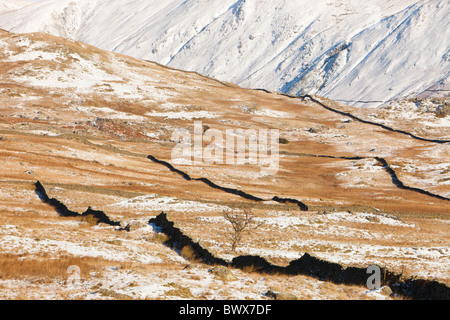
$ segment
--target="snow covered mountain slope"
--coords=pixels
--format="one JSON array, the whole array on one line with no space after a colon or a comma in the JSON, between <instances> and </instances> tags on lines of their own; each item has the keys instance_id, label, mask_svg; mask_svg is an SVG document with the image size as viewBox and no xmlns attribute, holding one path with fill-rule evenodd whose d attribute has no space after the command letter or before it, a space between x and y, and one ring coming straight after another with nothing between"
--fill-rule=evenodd
<instances>
[{"instance_id":1,"label":"snow covered mountain slope","mask_svg":"<svg viewBox=\"0 0 450 320\"><path fill-rule=\"evenodd\" d=\"M31 4L32 3L31 1L21 0L0 0L0 13L4 13L9 11L16 10Z\"/></svg>"},{"instance_id":2,"label":"snow covered mountain slope","mask_svg":"<svg viewBox=\"0 0 450 320\"><path fill-rule=\"evenodd\" d=\"M345 103L361 106L377 106L394 99L420 95L431 89L448 90L447 80L450 73L450 2L446 0L371 0L362 2L354 0L313 1L309 0L208 0L171 0L167 1L143 0L45 0L19 10L0 15L0 28L15 32L44 32L88 43L98 47L186 70L191 70L246 87L261 88L293 94L317 94Z\"/></svg>"}]
</instances>

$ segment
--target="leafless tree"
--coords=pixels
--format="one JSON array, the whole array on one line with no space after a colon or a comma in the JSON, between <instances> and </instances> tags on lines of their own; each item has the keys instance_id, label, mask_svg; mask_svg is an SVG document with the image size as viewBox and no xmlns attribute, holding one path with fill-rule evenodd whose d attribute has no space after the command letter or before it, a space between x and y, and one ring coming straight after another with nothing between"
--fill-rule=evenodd
<instances>
[{"instance_id":1,"label":"leafless tree","mask_svg":"<svg viewBox=\"0 0 450 320\"><path fill-rule=\"evenodd\" d=\"M223 216L231 225L232 229L230 233L231 247L231 251L235 251L237 247L241 243L244 236L246 234L253 230L257 229L259 227L264 223L260 222L257 222L254 217L248 209L244 209L242 213L240 212L234 212L230 210L223 210Z\"/></svg>"}]
</instances>

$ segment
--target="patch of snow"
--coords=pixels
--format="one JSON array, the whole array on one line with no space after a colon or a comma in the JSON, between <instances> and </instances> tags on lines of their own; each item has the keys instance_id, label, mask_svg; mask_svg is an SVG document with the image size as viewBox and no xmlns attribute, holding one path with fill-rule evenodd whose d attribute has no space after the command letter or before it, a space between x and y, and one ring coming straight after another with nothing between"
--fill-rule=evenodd
<instances>
[{"instance_id":1,"label":"patch of snow","mask_svg":"<svg viewBox=\"0 0 450 320\"><path fill-rule=\"evenodd\" d=\"M156 117L163 117L166 119L174 119L191 120L196 119L211 118L215 118L219 117L219 115L215 113L207 111L182 111L178 112L156 112L146 113L147 116Z\"/></svg>"},{"instance_id":2,"label":"patch of snow","mask_svg":"<svg viewBox=\"0 0 450 320\"><path fill-rule=\"evenodd\" d=\"M125 200L114 204L108 205L110 206L130 209L139 210L169 211L182 212L203 212L220 211L225 209L229 207L217 205L204 203L193 201L188 201L179 199L172 197L161 196L156 194L151 194L147 195Z\"/></svg>"}]
</instances>

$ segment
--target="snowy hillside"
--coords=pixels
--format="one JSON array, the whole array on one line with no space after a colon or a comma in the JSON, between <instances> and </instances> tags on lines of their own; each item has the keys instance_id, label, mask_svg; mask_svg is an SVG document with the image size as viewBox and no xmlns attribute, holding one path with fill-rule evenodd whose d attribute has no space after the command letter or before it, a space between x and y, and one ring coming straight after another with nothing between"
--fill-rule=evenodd
<instances>
[{"instance_id":1,"label":"snowy hillside","mask_svg":"<svg viewBox=\"0 0 450 320\"><path fill-rule=\"evenodd\" d=\"M21 0L0 0L0 13L4 13L9 11L16 10L31 4L32 3L31 1Z\"/></svg>"},{"instance_id":2,"label":"snowy hillside","mask_svg":"<svg viewBox=\"0 0 450 320\"><path fill-rule=\"evenodd\" d=\"M449 90L448 85L443 86L450 73L450 2L446 0L419 1L403 0L371 0L362 2L355 0L289 0L186 0L170 0L166 1L144 0L44 0L31 6L0 15L0 27L13 32L45 32L85 42L101 48L183 69L190 70L247 87L262 88L294 94L308 93L321 95L341 102L363 106L376 106L393 99L422 94L428 89Z\"/></svg>"}]
</instances>

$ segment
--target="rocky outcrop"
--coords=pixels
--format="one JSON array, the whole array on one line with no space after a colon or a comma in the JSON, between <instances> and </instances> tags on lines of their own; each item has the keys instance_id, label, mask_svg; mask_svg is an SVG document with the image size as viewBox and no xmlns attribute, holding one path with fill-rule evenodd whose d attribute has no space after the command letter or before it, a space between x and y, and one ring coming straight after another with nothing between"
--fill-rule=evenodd
<instances>
[{"instance_id":1,"label":"rocky outcrop","mask_svg":"<svg viewBox=\"0 0 450 320\"><path fill-rule=\"evenodd\" d=\"M208 271L224 281L234 281L238 279L232 272L230 269L224 266L216 266Z\"/></svg>"},{"instance_id":2,"label":"rocky outcrop","mask_svg":"<svg viewBox=\"0 0 450 320\"><path fill-rule=\"evenodd\" d=\"M274 290L268 290L264 295L275 300L298 300L298 298L296 295L288 293L282 292L272 291Z\"/></svg>"},{"instance_id":3,"label":"rocky outcrop","mask_svg":"<svg viewBox=\"0 0 450 320\"><path fill-rule=\"evenodd\" d=\"M435 113L436 117L441 118L447 117L450 116L450 104L446 103L447 104L440 105L436 108Z\"/></svg>"}]
</instances>

